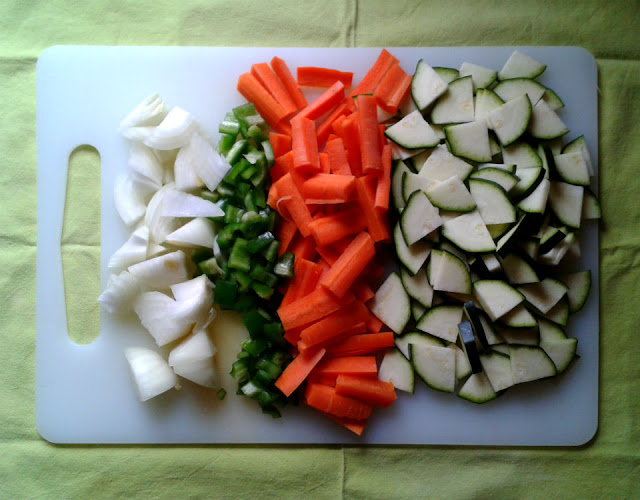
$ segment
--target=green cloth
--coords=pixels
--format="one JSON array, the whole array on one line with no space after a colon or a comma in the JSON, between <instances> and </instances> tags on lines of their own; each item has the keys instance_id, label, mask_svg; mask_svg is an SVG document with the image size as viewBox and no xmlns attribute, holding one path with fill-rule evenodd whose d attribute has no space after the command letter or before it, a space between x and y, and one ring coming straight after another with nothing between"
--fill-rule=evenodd
<instances>
[{"instance_id":1,"label":"green cloth","mask_svg":"<svg viewBox=\"0 0 640 500\"><path fill-rule=\"evenodd\" d=\"M0 205L0 279L2 294L0 312L0 498L348 498L352 499L427 498L632 498L640 475L640 368L637 338L640 267L640 206L635 198L640 190L640 119L640 4L636 1L477 1L433 0L360 1L350 0L297 1L221 0L175 2L171 0L109 1L60 1L8 0L0 3L0 107L3 115L0 138ZM60 446L47 443L36 433L34 415L36 207L35 65L40 52L54 44L262 46L335 46L580 45L595 54L599 69L600 190L604 216L601 233L600 425L593 442L577 449L523 448L276 446ZM80 150L71 166L63 255L68 264L64 281L78 287L68 295L69 327L81 341L97 331L96 280L90 271L97 270L99 235L87 206L96 206L100 195L90 169L92 155Z\"/></svg>"}]
</instances>

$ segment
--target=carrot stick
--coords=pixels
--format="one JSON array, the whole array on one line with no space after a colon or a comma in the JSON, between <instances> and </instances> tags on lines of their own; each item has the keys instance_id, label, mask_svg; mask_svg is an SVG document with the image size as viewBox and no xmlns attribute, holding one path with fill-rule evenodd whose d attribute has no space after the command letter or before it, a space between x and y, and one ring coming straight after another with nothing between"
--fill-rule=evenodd
<instances>
[{"instance_id":1,"label":"carrot stick","mask_svg":"<svg viewBox=\"0 0 640 500\"><path fill-rule=\"evenodd\" d=\"M344 143L340 137L326 142L325 151L328 156L330 168L331 172L335 174L350 175L351 172Z\"/></svg>"},{"instance_id":2,"label":"carrot stick","mask_svg":"<svg viewBox=\"0 0 640 500\"><path fill-rule=\"evenodd\" d=\"M377 209L388 210L389 204L389 195L391 187L392 150L390 144L385 144L382 151L382 158L381 156L383 170L382 174L378 181L376 188L374 206Z\"/></svg>"},{"instance_id":3,"label":"carrot stick","mask_svg":"<svg viewBox=\"0 0 640 500\"><path fill-rule=\"evenodd\" d=\"M360 210L356 206L343 211L314 220L309 225L309 229L317 244L321 247L329 245L347 236L358 233L367 227L367 223Z\"/></svg>"},{"instance_id":4,"label":"carrot stick","mask_svg":"<svg viewBox=\"0 0 640 500\"><path fill-rule=\"evenodd\" d=\"M345 99L344 85L341 81L337 81L326 90L310 104L299 112L298 116L307 118L314 120L323 116L339 105Z\"/></svg>"},{"instance_id":5,"label":"carrot stick","mask_svg":"<svg viewBox=\"0 0 640 500\"><path fill-rule=\"evenodd\" d=\"M291 170L289 164L292 160L292 154L289 152L275 158L274 166L270 170L270 174L271 178L274 183Z\"/></svg>"},{"instance_id":6,"label":"carrot stick","mask_svg":"<svg viewBox=\"0 0 640 500\"><path fill-rule=\"evenodd\" d=\"M319 153L320 167L320 172L324 174L329 174L330 172L330 164L328 154L325 152L321 152L323 153Z\"/></svg>"},{"instance_id":7,"label":"carrot stick","mask_svg":"<svg viewBox=\"0 0 640 500\"><path fill-rule=\"evenodd\" d=\"M379 333L366 333L353 335L339 342L327 346L327 356L332 357L339 357L361 355L371 354L379 350L394 346L394 332L381 332Z\"/></svg>"},{"instance_id":8,"label":"carrot stick","mask_svg":"<svg viewBox=\"0 0 640 500\"><path fill-rule=\"evenodd\" d=\"M285 154L291 150L291 137L284 134L280 134L276 132L270 131L269 134L269 141L272 147L275 159Z\"/></svg>"},{"instance_id":9,"label":"carrot stick","mask_svg":"<svg viewBox=\"0 0 640 500\"><path fill-rule=\"evenodd\" d=\"M347 374L373 377L377 377L377 368L375 356L370 355L368 356L351 356L332 358L326 358L314 368L313 374L334 375Z\"/></svg>"},{"instance_id":10,"label":"carrot stick","mask_svg":"<svg viewBox=\"0 0 640 500\"><path fill-rule=\"evenodd\" d=\"M327 141L332 130L332 123L339 117L349 113L348 108L348 101L346 98L328 114L320 123L317 127L316 131L319 147Z\"/></svg>"},{"instance_id":11,"label":"carrot stick","mask_svg":"<svg viewBox=\"0 0 640 500\"><path fill-rule=\"evenodd\" d=\"M278 192L282 199L287 198L285 206L289 214L303 237L309 236L311 234L309 226L312 220L308 207L307 207L290 174L288 173L278 180L276 184Z\"/></svg>"},{"instance_id":12,"label":"carrot stick","mask_svg":"<svg viewBox=\"0 0 640 500\"><path fill-rule=\"evenodd\" d=\"M294 262L299 259L313 260L316 255L316 246L313 237L309 236L308 237L302 238L295 242L291 249L295 256Z\"/></svg>"},{"instance_id":13,"label":"carrot stick","mask_svg":"<svg viewBox=\"0 0 640 500\"><path fill-rule=\"evenodd\" d=\"M400 103L405 95L411 84L412 77L401 68L399 64L395 64L386 72L376 88L374 94L378 103L382 109L390 113L395 113Z\"/></svg>"},{"instance_id":14,"label":"carrot stick","mask_svg":"<svg viewBox=\"0 0 640 500\"><path fill-rule=\"evenodd\" d=\"M305 181L302 191L302 194L305 199L306 203L343 203L349 201L354 191L355 181L355 177L351 175L341 175L326 173L320 173Z\"/></svg>"},{"instance_id":15,"label":"carrot stick","mask_svg":"<svg viewBox=\"0 0 640 500\"><path fill-rule=\"evenodd\" d=\"M291 395L301 384L312 370L324 356L326 351L322 348L310 349L297 355L280 375L275 382L275 386L287 397Z\"/></svg>"},{"instance_id":16,"label":"carrot stick","mask_svg":"<svg viewBox=\"0 0 640 500\"><path fill-rule=\"evenodd\" d=\"M345 87L350 88L352 84L353 76L353 72L343 72L333 69L318 67L310 67L297 67L297 77L298 85L302 87L313 87L328 88L337 81L341 81Z\"/></svg>"},{"instance_id":17,"label":"carrot stick","mask_svg":"<svg viewBox=\"0 0 640 500\"><path fill-rule=\"evenodd\" d=\"M365 176L356 179L356 192L360 207L367 221L368 229L374 242L389 240L390 236L386 218L386 214L384 211L375 209L375 184L376 180L371 176Z\"/></svg>"},{"instance_id":18,"label":"carrot stick","mask_svg":"<svg viewBox=\"0 0 640 500\"><path fill-rule=\"evenodd\" d=\"M375 296L375 292L371 288L367 282L361 277L353 283L352 289L357 299L363 301L361 302L366 302Z\"/></svg>"},{"instance_id":19,"label":"carrot stick","mask_svg":"<svg viewBox=\"0 0 640 500\"><path fill-rule=\"evenodd\" d=\"M346 293L375 254L374 242L368 232L362 231L356 237L332 266L329 272L323 275L320 280L320 285L327 288L338 297L342 297Z\"/></svg>"},{"instance_id":20,"label":"carrot stick","mask_svg":"<svg viewBox=\"0 0 640 500\"><path fill-rule=\"evenodd\" d=\"M360 150L358 124L358 113L353 113L347 117L339 117L334 123L333 129L336 133L343 141L346 151L351 173L357 177L362 175L361 155Z\"/></svg>"},{"instance_id":21,"label":"carrot stick","mask_svg":"<svg viewBox=\"0 0 640 500\"><path fill-rule=\"evenodd\" d=\"M289 94L296 105L297 109L302 109L308 104L305 97L285 62L280 57L273 57L270 63L271 67L275 73L280 79Z\"/></svg>"},{"instance_id":22,"label":"carrot stick","mask_svg":"<svg viewBox=\"0 0 640 500\"><path fill-rule=\"evenodd\" d=\"M379 124L378 127L378 139L380 150L380 154L382 155L383 150L384 146L388 143L387 139L385 135L386 127L387 126L383 124Z\"/></svg>"},{"instance_id":23,"label":"carrot stick","mask_svg":"<svg viewBox=\"0 0 640 500\"><path fill-rule=\"evenodd\" d=\"M287 342L289 342L292 346L296 346L298 344L300 336L300 333L302 329L301 327L297 327L299 328L295 328L287 330L286 330L283 336Z\"/></svg>"},{"instance_id":24,"label":"carrot stick","mask_svg":"<svg viewBox=\"0 0 640 500\"><path fill-rule=\"evenodd\" d=\"M254 104L258 112L272 127L276 128L279 123L287 116L287 112L271 95L262 85L255 76L250 73L244 73L238 78L237 89L248 101Z\"/></svg>"},{"instance_id":25,"label":"carrot stick","mask_svg":"<svg viewBox=\"0 0 640 500\"><path fill-rule=\"evenodd\" d=\"M337 310L344 305L354 299L353 295L348 295L341 299L337 298L329 291L323 287L318 287L312 292L288 304L279 307L278 314L283 325L286 330L309 324Z\"/></svg>"},{"instance_id":26,"label":"carrot stick","mask_svg":"<svg viewBox=\"0 0 640 500\"><path fill-rule=\"evenodd\" d=\"M362 161L362 169L363 173L376 175L382 171L379 142L377 114L377 105L374 96L362 95L358 97L357 108L359 131L359 142Z\"/></svg>"},{"instance_id":27,"label":"carrot stick","mask_svg":"<svg viewBox=\"0 0 640 500\"><path fill-rule=\"evenodd\" d=\"M284 218L279 218L277 234L281 244L278 250L279 255L281 255L287 251L297 232L297 227L294 222ZM274 189L272 185L270 192Z\"/></svg>"},{"instance_id":28,"label":"carrot stick","mask_svg":"<svg viewBox=\"0 0 640 500\"><path fill-rule=\"evenodd\" d=\"M335 389L337 394L341 395L354 397L367 403L377 406L388 407L396 400L396 394L393 384L376 379L341 374L337 377Z\"/></svg>"},{"instance_id":29,"label":"carrot stick","mask_svg":"<svg viewBox=\"0 0 640 500\"><path fill-rule=\"evenodd\" d=\"M366 420L371 414L373 407L357 399L351 397L338 395L333 387L323 385L315 383L311 383L306 386L305 396L306 404L325 413L339 417L344 417L357 420Z\"/></svg>"},{"instance_id":30,"label":"carrot stick","mask_svg":"<svg viewBox=\"0 0 640 500\"><path fill-rule=\"evenodd\" d=\"M316 132L314 123L311 119L298 115L291 121L292 131L292 140L293 166L297 169L307 172L316 172L320 170Z\"/></svg>"},{"instance_id":31,"label":"carrot stick","mask_svg":"<svg viewBox=\"0 0 640 500\"><path fill-rule=\"evenodd\" d=\"M367 327L367 330L372 333L378 333L382 330L383 322L373 314L370 314L369 318L366 323Z\"/></svg>"},{"instance_id":32,"label":"carrot stick","mask_svg":"<svg viewBox=\"0 0 640 500\"><path fill-rule=\"evenodd\" d=\"M341 417L339 417L325 413L326 416L349 430L359 436L363 433L367 420L365 419L361 420L357 420Z\"/></svg>"},{"instance_id":33,"label":"carrot stick","mask_svg":"<svg viewBox=\"0 0 640 500\"><path fill-rule=\"evenodd\" d=\"M334 343L337 343L345 339L358 334L362 334L367 332L366 323L361 321L343 332L313 346L309 346L305 340L299 337L297 345L298 351L301 352L311 347L328 347Z\"/></svg>"},{"instance_id":34,"label":"carrot stick","mask_svg":"<svg viewBox=\"0 0 640 500\"><path fill-rule=\"evenodd\" d=\"M302 258L296 258L294 261L294 277L289 281L288 286L280 305L282 307L290 303L311 293L316 287L322 273L322 266L309 260Z\"/></svg>"},{"instance_id":35,"label":"carrot stick","mask_svg":"<svg viewBox=\"0 0 640 500\"><path fill-rule=\"evenodd\" d=\"M393 65L398 64L398 60L385 49L382 50L374 64L356 87L350 92L349 97L357 95L373 93L376 87L382 78L390 68Z\"/></svg>"},{"instance_id":36,"label":"carrot stick","mask_svg":"<svg viewBox=\"0 0 640 500\"><path fill-rule=\"evenodd\" d=\"M350 304L328 315L311 325L305 328L301 333L300 337L307 347L312 347L326 342L335 337L339 336L353 328L360 323L366 321L369 315L369 311L365 305L361 302L356 300Z\"/></svg>"},{"instance_id":37,"label":"carrot stick","mask_svg":"<svg viewBox=\"0 0 640 500\"><path fill-rule=\"evenodd\" d=\"M280 80L267 63L254 63L251 68L251 72L283 108L286 112L286 117L289 117L297 111L297 107L284 86Z\"/></svg>"}]
</instances>

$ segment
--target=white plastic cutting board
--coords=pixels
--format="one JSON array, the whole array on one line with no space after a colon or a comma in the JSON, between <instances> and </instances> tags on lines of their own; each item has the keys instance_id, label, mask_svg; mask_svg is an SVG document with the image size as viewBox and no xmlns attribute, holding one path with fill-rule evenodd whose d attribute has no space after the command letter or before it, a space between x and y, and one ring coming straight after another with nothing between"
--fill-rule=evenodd
<instances>
[{"instance_id":1,"label":"white plastic cutting board","mask_svg":"<svg viewBox=\"0 0 640 500\"><path fill-rule=\"evenodd\" d=\"M229 109L243 102L235 90L236 78L254 62L269 61L275 54L285 59L294 71L298 65L324 66L354 72L354 80L358 82L377 57L380 49L129 47L100 47L58 46L44 51L37 64L38 238L37 281L36 424L44 439L60 443L352 443L499 445L580 445L591 439L598 426L598 340L599 314L598 235L594 224L583 233L583 267L593 270L593 287L584 311L571 318L569 334L578 338L580 361L562 378L516 387L489 404L475 405L454 396L430 390L417 381L415 396L399 392L399 400L388 410L376 410L363 436L359 438L308 408L285 409L285 417L275 420L263 415L256 404L235 396L232 382L225 376L229 396L220 403L210 393L185 382L182 392L174 391L146 403L137 402L122 351L128 345L152 345L152 339L134 321L118 319L102 312L99 338L90 345L78 346L68 338L60 250L68 157L77 145L92 145L101 153L101 205L102 285L106 285L108 257L125 241L128 232L116 215L111 194L114 177L126 167L126 144L116 131L119 121L146 96L156 91L171 105L178 105L194 113L206 131L216 138L217 125ZM571 131L569 139L584 133L595 163L597 158L597 69L593 56L577 47L530 47L521 49L549 66L540 81L554 89L567 105L560 113ZM499 70L515 47L468 47L460 48L390 48L410 74L421 57L433 66L459 67L464 60ZM223 356L234 358L242 331L231 314L224 314L216 320L215 340Z\"/></svg>"}]
</instances>

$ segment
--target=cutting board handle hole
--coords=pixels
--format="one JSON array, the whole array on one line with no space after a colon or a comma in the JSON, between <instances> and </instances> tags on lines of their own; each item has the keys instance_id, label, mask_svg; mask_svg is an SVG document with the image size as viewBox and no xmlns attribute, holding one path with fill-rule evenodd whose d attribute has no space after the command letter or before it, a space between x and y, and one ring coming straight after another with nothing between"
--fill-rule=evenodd
<instances>
[{"instance_id":1,"label":"cutting board handle hole","mask_svg":"<svg viewBox=\"0 0 640 500\"><path fill-rule=\"evenodd\" d=\"M84 345L92 343L98 336L100 328L100 309L97 299L100 293L101 210L100 206L101 178L101 161L99 152L94 147L87 145L80 145L71 152L68 162L63 224L61 242L61 250L68 336L74 343Z\"/></svg>"}]
</instances>

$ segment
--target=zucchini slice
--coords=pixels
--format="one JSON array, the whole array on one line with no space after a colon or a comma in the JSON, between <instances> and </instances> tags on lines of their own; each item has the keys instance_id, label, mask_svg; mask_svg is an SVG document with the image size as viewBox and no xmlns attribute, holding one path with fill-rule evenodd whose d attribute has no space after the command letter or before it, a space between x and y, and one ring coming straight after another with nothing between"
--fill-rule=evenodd
<instances>
[{"instance_id":1,"label":"zucchini slice","mask_svg":"<svg viewBox=\"0 0 640 500\"><path fill-rule=\"evenodd\" d=\"M424 119L420 111L416 110L402 118L403 119L385 129L385 136L398 145L403 148L412 150L430 148L434 147L439 143L439 139L429 124Z\"/></svg>"},{"instance_id":2,"label":"zucchini slice","mask_svg":"<svg viewBox=\"0 0 640 500\"><path fill-rule=\"evenodd\" d=\"M485 373L482 372L478 373L472 373L459 390L458 392L458 396L474 403L482 404L495 399L497 395Z\"/></svg>"},{"instance_id":3,"label":"zucchini slice","mask_svg":"<svg viewBox=\"0 0 640 500\"><path fill-rule=\"evenodd\" d=\"M547 89L543 85L532 79L519 77L510 79L503 80L495 86L493 90L500 98L506 102L513 100L526 95L529 99L531 106L537 105Z\"/></svg>"},{"instance_id":4,"label":"zucchini slice","mask_svg":"<svg viewBox=\"0 0 640 500\"><path fill-rule=\"evenodd\" d=\"M411 83L411 95L416 106L422 113L440 96L447 91L448 86L448 82L444 80L437 70L433 68L421 58L417 64Z\"/></svg>"},{"instance_id":5,"label":"zucchini slice","mask_svg":"<svg viewBox=\"0 0 640 500\"><path fill-rule=\"evenodd\" d=\"M495 392L499 392L513 386L515 382L512 373L510 356L495 350L479 355L483 370L490 382Z\"/></svg>"},{"instance_id":6,"label":"zucchini slice","mask_svg":"<svg viewBox=\"0 0 640 500\"><path fill-rule=\"evenodd\" d=\"M568 288L564 283L555 279L549 277L537 283L523 285L518 287L518 291L524 295L527 302L532 305L542 313L546 313L559 302L561 298L567 294Z\"/></svg>"},{"instance_id":7,"label":"zucchini slice","mask_svg":"<svg viewBox=\"0 0 640 500\"><path fill-rule=\"evenodd\" d=\"M453 155L477 162L487 162L491 160L492 156L490 148L488 127L486 120L477 120L470 122L445 126L444 130L447 143Z\"/></svg>"},{"instance_id":8,"label":"zucchini slice","mask_svg":"<svg viewBox=\"0 0 640 500\"><path fill-rule=\"evenodd\" d=\"M395 346L410 360L409 344L423 345L427 345L444 347L445 343L440 339L426 333L420 332L409 332L395 338Z\"/></svg>"},{"instance_id":9,"label":"zucchini slice","mask_svg":"<svg viewBox=\"0 0 640 500\"><path fill-rule=\"evenodd\" d=\"M472 289L470 276L466 266L460 258L446 251L433 249L432 255L437 255L437 267L432 260L431 273L433 290L450 292L464 294L470 294Z\"/></svg>"},{"instance_id":10,"label":"zucchini slice","mask_svg":"<svg viewBox=\"0 0 640 500\"><path fill-rule=\"evenodd\" d=\"M537 327L537 322L533 315L521 304L519 304L501 317L499 320L504 326L520 329Z\"/></svg>"},{"instance_id":11,"label":"zucchini slice","mask_svg":"<svg viewBox=\"0 0 640 500\"><path fill-rule=\"evenodd\" d=\"M487 119L489 126L495 133L499 141L502 146L507 146L513 143L517 140L527 131L532 113L532 108L531 103L526 96L519 96L492 110L488 114Z\"/></svg>"},{"instance_id":12,"label":"zucchini slice","mask_svg":"<svg viewBox=\"0 0 640 500\"><path fill-rule=\"evenodd\" d=\"M528 168L542 167L543 163L540 155L536 152L532 146L525 142L517 142L502 148L502 156L505 164L512 164L516 165L516 169L511 173L516 173L516 170L520 170Z\"/></svg>"},{"instance_id":13,"label":"zucchini slice","mask_svg":"<svg viewBox=\"0 0 640 500\"><path fill-rule=\"evenodd\" d=\"M497 71L491 69L483 66L467 62L463 62L458 73L460 77L471 76L474 90L489 88L497 79Z\"/></svg>"},{"instance_id":14,"label":"zucchini slice","mask_svg":"<svg viewBox=\"0 0 640 500\"><path fill-rule=\"evenodd\" d=\"M435 180L444 181L455 175L464 181L474 169L473 166L458 158L447 150L446 146L440 145L435 148L427 159L419 171L419 175Z\"/></svg>"},{"instance_id":15,"label":"zucchini slice","mask_svg":"<svg viewBox=\"0 0 640 500\"><path fill-rule=\"evenodd\" d=\"M567 183L584 186L590 186L590 180L588 167L582 152L576 151L578 152L563 153L554 157L555 169L560 178Z\"/></svg>"},{"instance_id":16,"label":"zucchini slice","mask_svg":"<svg viewBox=\"0 0 640 500\"><path fill-rule=\"evenodd\" d=\"M415 384L414 379L415 378L414 371L408 359L397 349L389 349L385 354L379 367L378 376L379 380L392 383L396 389L411 393L413 393Z\"/></svg>"},{"instance_id":17,"label":"zucchini slice","mask_svg":"<svg viewBox=\"0 0 640 500\"><path fill-rule=\"evenodd\" d=\"M391 182L391 196L397 210L400 211L405 207L405 200L403 197L403 175L406 173L412 173L411 169L401 160L396 160L394 164Z\"/></svg>"},{"instance_id":18,"label":"zucchini slice","mask_svg":"<svg viewBox=\"0 0 640 500\"><path fill-rule=\"evenodd\" d=\"M459 71L453 68L445 67L433 67L433 69L447 84L459 78Z\"/></svg>"},{"instance_id":19,"label":"zucchini slice","mask_svg":"<svg viewBox=\"0 0 640 500\"><path fill-rule=\"evenodd\" d=\"M432 303L434 288L429 283L425 270L421 269L414 275L409 274L405 269L401 269L401 279L407 293L410 297L425 307L430 308Z\"/></svg>"},{"instance_id":20,"label":"zucchini slice","mask_svg":"<svg viewBox=\"0 0 640 500\"><path fill-rule=\"evenodd\" d=\"M490 167L484 167L470 175L470 179L481 179L491 181L502 187L507 194L517 183L519 179L512 173L502 168ZM514 170L515 172L515 165Z\"/></svg>"},{"instance_id":21,"label":"zucchini slice","mask_svg":"<svg viewBox=\"0 0 640 500\"><path fill-rule=\"evenodd\" d=\"M368 305L372 313L397 334L401 333L408 322L410 318L410 302L401 280L397 273L392 272L378 289L374 297Z\"/></svg>"},{"instance_id":22,"label":"zucchini slice","mask_svg":"<svg viewBox=\"0 0 640 500\"><path fill-rule=\"evenodd\" d=\"M498 74L500 80L523 77L526 78L535 78L543 73L546 68L546 66L533 58L516 49L510 56Z\"/></svg>"},{"instance_id":23,"label":"zucchini slice","mask_svg":"<svg viewBox=\"0 0 640 500\"><path fill-rule=\"evenodd\" d=\"M476 94L475 107L475 120L485 120L490 112L494 109L505 103L493 90L486 89L479 89Z\"/></svg>"},{"instance_id":24,"label":"zucchini slice","mask_svg":"<svg viewBox=\"0 0 640 500\"><path fill-rule=\"evenodd\" d=\"M564 224L572 228L579 228L581 220L583 199L584 187L553 180L550 187L549 202L552 210L558 219Z\"/></svg>"},{"instance_id":25,"label":"zucchini slice","mask_svg":"<svg viewBox=\"0 0 640 500\"><path fill-rule=\"evenodd\" d=\"M472 253L484 253L494 251L496 246L479 212L475 210L448 220L443 223L441 231L442 235L462 250Z\"/></svg>"},{"instance_id":26,"label":"zucchini slice","mask_svg":"<svg viewBox=\"0 0 640 500\"><path fill-rule=\"evenodd\" d=\"M512 285L519 285L539 282L540 280L528 257L524 257L522 254L516 253L510 253L501 258L500 261L508 282Z\"/></svg>"},{"instance_id":27,"label":"zucchini slice","mask_svg":"<svg viewBox=\"0 0 640 500\"><path fill-rule=\"evenodd\" d=\"M447 347L455 352L455 362L456 366L455 369L456 379L461 380L469 376L472 372L470 363L463 350L459 347L454 342L450 342Z\"/></svg>"},{"instance_id":28,"label":"zucchini slice","mask_svg":"<svg viewBox=\"0 0 640 500\"><path fill-rule=\"evenodd\" d=\"M455 352L451 349L444 347L410 344L410 353L411 363L416 373L428 386L436 390L450 393L454 391L456 379L455 366Z\"/></svg>"},{"instance_id":29,"label":"zucchini slice","mask_svg":"<svg viewBox=\"0 0 640 500\"><path fill-rule=\"evenodd\" d=\"M570 131L554 110L553 111L544 100L540 100L532 107L531 117L528 128L529 134L536 139L551 140L562 136Z\"/></svg>"},{"instance_id":30,"label":"zucchini slice","mask_svg":"<svg viewBox=\"0 0 640 500\"><path fill-rule=\"evenodd\" d=\"M593 164L586 142L584 135L581 135L565 145L561 151L562 154L567 153L578 152L582 153L588 169L590 176L595 175Z\"/></svg>"},{"instance_id":31,"label":"zucchini slice","mask_svg":"<svg viewBox=\"0 0 640 500\"><path fill-rule=\"evenodd\" d=\"M427 310L417 323L416 328L439 338L450 342L454 342L458 335L458 324L462 321L463 309L461 306L451 305L439 305Z\"/></svg>"},{"instance_id":32,"label":"zucchini slice","mask_svg":"<svg viewBox=\"0 0 640 500\"><path fill-rule=\"evenodd\" d=\"M478 280L473 284L474 294L480 304L489 317L494 321L507 313L524 301L525 297L517 290L502 280Z\"/></svg>"},{"instance_id":33,"label":"zucchini slice","mask_svg":"<svg viewBox=\"0 0 640 500\"><path fill-rule=\"evenodd\" d=\"M394 228L393 238L397 257L403 266L413 275L418 272L426 261L431 251L432 246L431 242L421 240L408 247L406 243L399 223L397 223Z\"/></svg>"},{"instance_id":34,"label":"zucchini slice","mask_svg":"<svg viewBox=\"0 0 640 500\"><path fill-rule=\"evenodd\" d=\"M432 205L424 192L420 191L415 191L409 198L405 207L401 215L400 223L403 235L408 246L410 246L417 242L442 225L443 221L439 214L438 209Z\"/></svg>"},{"instance_id":35,"label":"zucchini slice","mask_svg":"<svg viewBox=\"0 0 640 500\"><path fill-rule=\"evenodd\" d=\"M582 309L588 297L591 286L591 270L585 270L564 275L559 278L568 288L567 295L569 306L569 313L574 313Z\"/></svg>"},{"instance_id":36,"label":"zucchini slice","mask_svg":"<svg viewBox=\"0 0 640 500\"><path fill-rule=\"evenodd\" d=\"M565 371L571 363L576 354L578 342L577 338L568 338L560 340L551 340L543 342L541 341L540 346L551 359L556 368L557 374L559 374Z\"/></svg>"},{"instance_id":37,"label":"zucchini slice","mask_svg":"<svg viewBox=\"0 0 640 500\"><path fill-rule=\"evenodd\" d=\"M453 81L449 83L447 91L438 98L431 112L431 122L435 124L444 124L470 122L474 120L475 113L474 111L473 84L471 76L466 76Z\"/></svg>"},{"instance_id":38,"label":"zucchini slice","mask_svg":"<svg viewBox=\"0 0 640 500\"><path fill-rule=\"evenodd\" d=\"M503 188L493 181L475 178L469 180L469 186L471 195L475 201L479 213L485 224L495 224L512 223L516 221L516 212L514 207L509 200Z\"/></svg>"},{"instance_id":39,"label":"zucchini slice","mask_svg":"<svg viewBox=\"0 0 640 500\"><path fill-rule=\"evenodd\" d=\"M549 356L540 347L519 345L512 345L510 348L510 355L511 367L514 383L523 383L550 377L555 376L557 373L555 365Z\"/></svg>"},{"instance_id":40,"label":"zucchini slice","mask_svg":"<svg viewBox=\"0 0 640 500\"><path fill-rule=\"evenodd\" d=\"M458 176L453 176L444 181L435 181L426 186L425 193L432 204L440 209L448 211L465 213L476 209L476 202L463 182ZM420 176L415 176L425 180L427 177Z\"/></svg>"}]
</instances>

